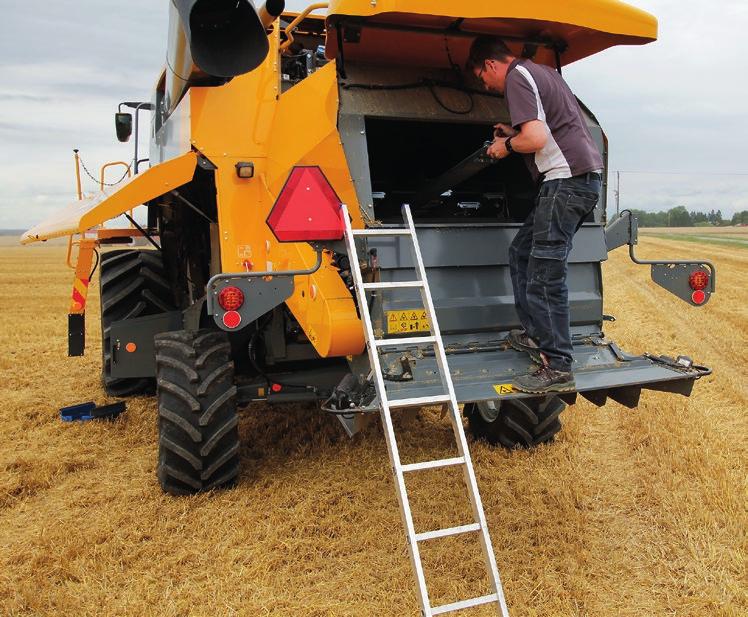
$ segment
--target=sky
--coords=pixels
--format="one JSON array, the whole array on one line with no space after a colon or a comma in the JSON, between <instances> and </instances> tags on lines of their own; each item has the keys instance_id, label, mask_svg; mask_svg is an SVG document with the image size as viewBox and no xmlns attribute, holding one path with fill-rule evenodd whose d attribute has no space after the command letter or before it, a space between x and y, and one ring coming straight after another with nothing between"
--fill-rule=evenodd
<instances>
[{"instance_id":1,"label":"sky","mask_svg":"<svg viewBox=\"0 0 748 617\"><path fill-rule=\"evenodd\" d=\"M620 207L656 210L682 205L692 210L720 209L725 216L748 208L748 84L744 68L748 50L748 0L636 0L631 3L659 17L660 40L649 45L614 48L568 66L563 74L576 94L593 110L609 138L610 204L614 204L615 171L621 170ZM152 89L165 60L168 0L130 0L126 3L103 3L99 0L59 0L55 2L0 0L0 187L0 228L26 229L75 199L73 148L79 148L83 161L96 177L101 163L112 160L131 160L132 144L118 144L114 131L113 114L121 100L150 100ZM308 3L288 0L288 8L298 10ZM94 191L96 184L84 176L84 191ZM110 180L118 178L119 172L112 170ZM141 139L147 141L147 123Z\"/></svg>"}]
</instances>

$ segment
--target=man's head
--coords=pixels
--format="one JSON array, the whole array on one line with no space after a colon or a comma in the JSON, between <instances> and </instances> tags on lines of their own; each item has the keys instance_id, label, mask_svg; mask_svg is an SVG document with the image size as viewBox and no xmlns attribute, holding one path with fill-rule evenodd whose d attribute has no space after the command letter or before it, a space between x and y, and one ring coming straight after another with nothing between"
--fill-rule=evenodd
<instances>
[{"instance_id":1,"label":"man's head","mask_svg":"<svg viewBox=\"0 0 748 617\"><path fill-rule=\"evenodd\" d=\"M496 37L488 36L479 36L474 41L471 47L466 67L475 77L481 81L487 90L503 93L506 76L509 66L515 58L502 40Z\"/></svg>"}]
</instances>

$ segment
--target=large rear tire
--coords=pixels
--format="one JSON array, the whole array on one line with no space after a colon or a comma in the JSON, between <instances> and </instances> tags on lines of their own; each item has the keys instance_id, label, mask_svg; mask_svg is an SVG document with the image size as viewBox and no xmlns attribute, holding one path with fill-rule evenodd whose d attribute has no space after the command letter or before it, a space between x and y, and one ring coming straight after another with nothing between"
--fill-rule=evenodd
<instances>
[{"instance_id":1,"label":"large rear tire","mask_svg":"<svg viewBox=\"0 0 748 617\"><path fill-rule=\"evenodd\" d=\"M240 467L238 420L236 405L237 388L234 382L234 365L231 359L231 348L225 333L210 330L165 332L155 337L159 418L159 454L157 475L162 488L165 492L175 495L191 494L233 484L238 476Z\"/></svg>"},{"instance_id":2,"label":"large rear tire","mask_svg":"<svg viewBox=\"0 0 748 617\"><path fill-rule=\"evenodd\" d=\"M472 403L465 406L464 413L468 419L468 428L474 437L488 441L491 445L500 445L510 449L519 448L530 448L551 441L561 429L560 415L567 405L557 396L548 396L543 398L506 399L495 403L494 409L487 403Z\"/></svg>"},{"instance_id":3,"label":"large rear tire","mask_svg":"<svg viewBox=\"0 0 748 617\"><path fill-rule=\"evenodd\" d=\"M175 310L172 290L166 277L161 253L153 250L123 249L103 253L101 257L100 284L102 343L102 380L105 391L108 395L120 397L151 393L155 390L155 380L151 378L131 378L120 379L111 377L112 345L110 334L112 322L151 315Z\"/></svg>"}]
</instances>

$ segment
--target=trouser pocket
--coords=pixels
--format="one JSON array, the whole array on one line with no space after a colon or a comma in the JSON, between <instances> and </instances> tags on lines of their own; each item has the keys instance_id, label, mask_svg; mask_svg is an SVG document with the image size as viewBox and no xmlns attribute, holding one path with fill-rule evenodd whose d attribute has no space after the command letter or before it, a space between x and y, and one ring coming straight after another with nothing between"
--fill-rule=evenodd
<instances>
[{"instance_id":1,"label":"trouser pocket","mask_svg":"<svg viewBox=\"0 0 748 617\"><path fill-rule=\"evenodd\" d=\"M531 253L533 257L543 259L566 260L574 235L586 217L595 207L598 197L594 192L569 189L562 185L563 181L551 181L548 187L543 187L539 195L534 218L533 231L533 243Z\"/></svg>"}]
</instances>

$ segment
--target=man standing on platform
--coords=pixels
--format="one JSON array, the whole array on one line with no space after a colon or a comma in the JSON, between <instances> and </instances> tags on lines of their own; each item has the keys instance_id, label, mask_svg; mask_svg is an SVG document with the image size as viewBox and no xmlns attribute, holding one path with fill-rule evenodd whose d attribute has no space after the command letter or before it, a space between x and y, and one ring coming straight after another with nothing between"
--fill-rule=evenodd
<instances>
[{"instance_id":1,"label":"man standing on platform","mask_svg":"<svg viewBox=\"0 0 748 617\"><path fill-rule=\"evenodd\" d=\"M534 207L510 246L509 261L516 308L523 329L511 331L508 339L514 348L526 352L540 366L534 373L516 378L513 386L524 392L537 393L574 391L575 384L572 368L572 348L567 284L567 263L574 235L597 204L601 192L603 163L602 156L595 145L575 96L557 71L513 55L503 41L494 37L480 36L472 43L467 66L487 89L504 95L512 124L498 124L495 128L495 139L488 151L489 156L500 160L516 152L523 156L539 188Z\"/></svg>"}]
</instances>

